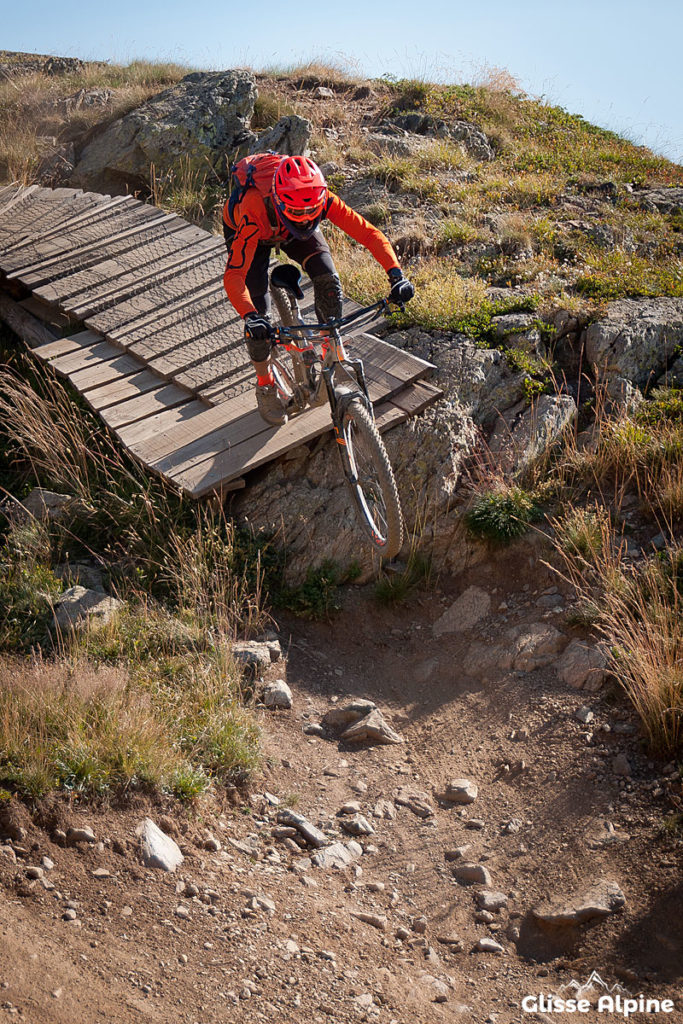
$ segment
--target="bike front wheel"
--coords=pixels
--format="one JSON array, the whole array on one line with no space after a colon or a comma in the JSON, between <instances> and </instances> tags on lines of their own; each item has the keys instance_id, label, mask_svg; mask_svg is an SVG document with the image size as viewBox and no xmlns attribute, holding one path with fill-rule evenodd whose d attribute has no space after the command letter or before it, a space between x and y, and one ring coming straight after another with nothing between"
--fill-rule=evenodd
<instances>
[{"instance_id":1,"label":"bike front wheel","mask_svg":"<svg viewBox=\"0 0 683 1024\"><path fill-rule=\"evenodd\" d=\"M342 459L345 474L360 515L361 522L379 553L386 559L394 558L401 549L403 541L403 520L397 486L387 452L371 414L360 399L353 399L347 405L341 420L340 438Z\"/></svg>"}]
</instances>

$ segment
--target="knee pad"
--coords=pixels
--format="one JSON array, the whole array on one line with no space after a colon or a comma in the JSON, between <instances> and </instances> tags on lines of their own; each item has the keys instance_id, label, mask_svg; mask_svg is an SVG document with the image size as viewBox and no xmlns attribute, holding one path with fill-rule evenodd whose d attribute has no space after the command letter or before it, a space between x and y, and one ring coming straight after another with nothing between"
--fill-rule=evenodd
<instances>
[{"instance_id":1,"label":"knee pad","mask_svg":"<svg viewBox=\"0 0 683 1024\"><path fill-rule=\"evenodd\" d=\"M261 362L265 361L269 358L271 350L271 341L268 339L263 339L245 338L246 346L251 360L255 362Z\"/></svg>"},{"instance_id":2,"label":"knee pad","mask_svg":"<svg viewBox=\"0 0 683 1024\"><path fill-rule=\"evenodd\" d=\"M339 277L336 273L323 273L312 278L314 293L314 301L316 314L320 322L326 322L333 318L338 318L342 315L343 305L343 294Z\"/></svg>"}]
</instances>

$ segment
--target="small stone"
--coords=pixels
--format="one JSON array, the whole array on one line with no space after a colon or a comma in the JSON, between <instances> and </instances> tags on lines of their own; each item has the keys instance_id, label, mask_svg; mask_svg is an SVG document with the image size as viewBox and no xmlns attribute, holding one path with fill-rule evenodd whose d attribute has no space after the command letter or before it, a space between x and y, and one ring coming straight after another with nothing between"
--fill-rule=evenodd
<instances>
[{"instance_id":1,"label":"small stone","mask_svg":"<svg viewBox=\"0 0 683 1024\"><path fill-rule=\"evenodd\" d=\"M403 926L399 926L396 930L395 935L397 939L403 941L409 938L411 933L407 928Z\"/></svg>"},{"instance_id":2,"label":"small stone","mask_svg":"<svg viewBox=\"0 0 683 1024\"><path fill-rule=\"evenodd\" d=\"M27 866L25 869L25 874L27 878L33 880L37 880L42 878L44 873L43 868L38 866Z\"/></svg>"},{"instance_id":3,"label":"small stone","mask_svg":"<svg viewBox=\"0 0 683 1024\"><path fill-rule=\"evenodd\" d=\"M388 923L386 916L362 911L350 911L351 916L381 931L385 931Z\"/></svg>"},{"instance_id":4,"label":"small stone","mask_svg":"<svg viewBox=\"0 0 683 1024\"><path fill-rule=\"evenodd\" d=\"M203 845L205 850L212 852L218 852L222 849L222 845L219 840L212 835L213 834L208 834L205 840Z\"/></svg>"},{"instance_id":5,"label":"small stone","mask_svg":"<svg viewBox=\"0 0 683 1024\"><path fill-rule=\"evenodd\" d=\"M454 933L449 933L449 934L438 936L437 941L441 944L448 946L451 952L458 952L464 950L464 944L461 938Z\"/></svg>"},{"instance_id":6,"label":"small stone","mask_svg":"<svg viewBox=\"0 0 683 1024\"><path fill-rule=\"evenodd\" d=\"M433 625L432 629L434 636L439 637L445 634L463 632L470 629L478 622L489 614L491 606L491 597L487 592L477 586L471 586L461 594Z\"/></svg>"},{"instance_id":7,"label":"small stone","mask_svg":"<svg viewBox=\"0 0 683 1024\"><path fill-rule=\"evenodd\" d=\"M487 868L483 864L466 863L464 864L456 865L453 870L454 877L460 882L478 884L482 884L488 887L491 885L491 877Z\"/></svg>"},{"instance_id":8,"label":"small stone","mask_svg":"<svg viewBox=\"0 0 683 1024\"><path fill-rule=\"evenodd\" d=\"M475 946L475 951L495 953L503 952L504 948L500 943L489 937L482 937L477 942Z\"/></svg>"},{"instance_id":9,"label":"small stone","mask_svg":"<svg viewBox=\"0 0 683 1024\"><path fill-rule=\"evenodd\" d=\"M575 712L574 718L583 724L590 724L594 719L594 713L588 706L583 706Z\"/></svg>"},{"instance_id":10,"label":"small stone","mask_svg":"<svg viewBox=\"0 0 683 1024\"><path fill-rule=\"evenodd\" d=\"M175 915L180 918L184 920L189 920L191 916L189 908L182 904L179 904L175 909Z\"/></svg>"},{"instance_id":11,"label":"small stone","mask_svg":"<svg viewBox=\"0 0 683 1024\"><path fill-rule=\"evenodd\" d=\"M367 819L360 814L356 814L353 818L342 820L341 825L342 829L352 836L365 836L374 834L374 829Z\"/></svg>"},{"instance_id":12,"label":"small stone","mask_svg":"<svg viewBox=\"0 0 683 1024\"><path fill-rule=\"evenodd\" d=\"M164 833L150 818L145 818L137 828L136 833L140 838L141 851L143 862L147 867L156 867L168 872L174 872L184 859L183 855L175 841Z\"/></svg>"},{"instance_id":13,"label":"small stone","mask_svg":"<svg viewBox=\"0 0 683 1024\"><path fill-rule=\"evenodd\" d=\"M263 695L263 701L266 707L277 709L290 709L293 704L293 698L291 689L285 681L281 679L277 679L266 686Z\"/></svg>"},{"instance_id":14,"label":"small stone","mask_svg":"<svg viewBox=\"0 0 683 1024\"><path fill-rule=\"evenodd\" d=\"M362 855L362 848L357 844L352 841L346 844L339 842L331 844L313 854L311 858L312 863L316 866L324 869L337 868L343 868L351 864Z\"/></svg>"},{"instance_id":15,"label":"small stone","mask_svg":"<svg viewBox=\"0 0 683 1024\"><path fill-rule=\"evenodd\" d=\"M422 791L405 787L401 787L397 792L394 799L396 804L407 807L415 814L420 817L425 818L430 817L434 815L434 810L430 802L429 795Z\"/></svg>"},{"instance_id":16,"label":"small stone","mask_svg":"<svg viewBox=\"0 0 683 1024\"><path fill-rule=\"evenodd\" d=\"M503 828L503 832L508 835L520 833L519 832L522 826L522 820L515 818L513 818L505 824Z\"/></svg>"},{"instance_id":17,"label":"small stone","mask_svg":"<svg viewBox=\"0 0 683 1024\"><path fill-rule=\"evenodd\" d=\"M354 724L350 725L341 735L341 740L346 743L368 742L382 745L397 744L402 744L403 740L388 724L379 709L374 708L366 716Z\"/></svg>"},{"instance_id":18,"label":"small stone","mask_svg":"<svg viewBox=\"0 0 683 1024\"><path fill-rule=\"evenodd\" d=\"M394 820L396 816L396 810L394 804L386 800L378 800L374 806L373 811L373 817L389 820Z\"/></svg>"},{"instance_id":19,"label":"small stone","mask_svg":"<svg viewBox=\"0 0 683 1024\"><path fill-rule=\"evenodd\" d=\"M325 736L326 732L324 726L319 723L309 723L303 726L303 733L306 735L316 736L322 738Z\"/></svg>"},{"instance_id":20,"label":"small stone","mask_svg":"<svg viewBox=\"0 0 683 1024\"><path fill-rule=\"evenodd\" d=\"M411 924L412 930L417 934L425 934L427 929L427 919L423 916L412 919Z\"/></svg>"},{"instance_id":21,"label":"small stone","mask_svg":"<svg viewBox=\"0 0 683 1024\"><path fill-rule=\"evenodd\" d=\"M132 916L133 912L132 908L127 905L122 908L120 912L120 916L126 918Z\"/></svg>"},{"instance_id":22,"label":"small stone","mask_svg":"<svg viewBox=\"0 0 683 1024\"><path fill-rule=\"evenodd\" d=\"M630 763L625 753L621 752L613 760L612 765L612 769L615 775L622 777L630 777L632 773Z\"/></svg>"},{"instance_id":23,"label":"small stone","mask_svg":"<svg viewBox=\"0 0 683 1024\"><path fill-rule=\"evenodd\" d=\"M471 849L471 845L467 843L467 845L456 847L450 850L445 851L445 859L447 862L451 862L463 859Z\"/></svg>"},{"instance_id":24,"label":"small stone","mask_svg":"<svg viewBox=\"0 0 683 1024\"><path fill-rule=\"evenodd\" d=\"M504 893L487 890L482 890L476 894L476 900L479 907L484 911L498 911L506 907L508 903L508 898Z\"/></svg>"},{"instance_id":25,"label":"small stone","mask_svg":"<svg viewBox=\"0 0 683 1024\"><path fill-rule=\"evenodd\" d=\"M85 826L86 827L72 828L68 829L65 837L70 846L81 842L92 843L96 843L96 838L92 828Z\"/></svg>"},{"instance_id":26,"label":"small stone","mask_svg":"<svg viewBox=\"0 0 683 1024\"><path fill-rule=\"evenodd\" d=\"M480 923L485 923L489 924L495 920L494 916L491 912L484 910L475 913L475 922Z\"/></svg>"},{"instance_id":27,"label":"small stone","mask_svg":"<svg viewBox=\"0 0 683 1024\"><path fill-rule=\"evenodd\" d=\"M109 870L105 868L97 868L92 871L92 876L97 879L103 879L111 877L111 874Z\"/></svg>"},{"instance_id":28,"label":"small stone","mask_svg":"<svg viewBox=\"0 0 683 1024\"><path fill-rule=\"evenodd\" d=\"M571 897L562 897L533 910L533 915L539 923L551 926L571 924L580 924L592 919L605 917L622 910L626 902L623 892L615 882L602 880L582 894L576 894Z\"/></svg>"},{"instance_id":29,"label":"small stone","mask_svg":"<svg viewBox=\"0 0 683 1024\"><path fill-rule=\"evenodd\" d=\"M48 856L43 856L41 860L41 865L46 871L50 871L54 869L54 863Z\"/></svg>"},{"instance_id":30,"label":"small stone","mask_svg":"<svg viewBox=\"0 0 683 1024\"><path fill-rule=\"evenodd\" d=\"M289 809L283 809L277 813L277 819L278 823L295 828L304 838L308 844L318 849L327 845L329 841L327 837L321 830L312 825L305 817Z\"/></svg>"},{"instance_id":31,"label":"small stone","mask_svg":"<svg viewBox=\"0 0 683 1024\"><path fill-rule=\"evenodd\" d=\"M446 788L441 797L446 801L457 804L470 804L476 800L478 793L478 788L476 784L466 779L453 779L447 783Z\"/></svg>"},{"instance_id":32,"label":"small stone","mask_svg":"<svg viewBox=\"0 0 683 1024\"><path fill-rule=\"evenodd\" d=\"M359 814L361 810L361 804L357 801L349 801L340 808L338 815L350 815Z\"/></svg>"},{"instance_id":33,"label":"small stone","mask_svg":"<svg viewBox=\"0 0 683 1024\"><path fill-rule=\"evenodd\" d=\"M64 911L62 916L64 921L72 921L76 920L77 916L77 910L70 908Z\"/></svg>"},{"instance_id":34,"label":"small stone","mask_svg":"<svg viewBox=\"0 0 683 1024\"><path fill-rule=\"evenodd\" d=\"M464 822L464 827L471 830L484 830L486 822L482 819L472 818L468 819Z\"/></svg>"}]
</instances>

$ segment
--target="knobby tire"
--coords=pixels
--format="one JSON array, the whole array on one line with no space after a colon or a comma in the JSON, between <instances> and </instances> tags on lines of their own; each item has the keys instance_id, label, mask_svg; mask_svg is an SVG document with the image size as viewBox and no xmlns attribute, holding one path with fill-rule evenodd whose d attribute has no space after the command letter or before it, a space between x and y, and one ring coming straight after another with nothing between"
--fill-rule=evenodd
<instances>
[{"instance_id":1,"label":"knobby tire","mask_svg":"<svg viewBox=\"0 0 683 1024\"><path fill-rule=\"evenodd\" d=\"M403 541L403 521L397 486L386 449L371 415L361 399L353 399L348 404L341 419L341 435L346 447L342 451L342 460L345 474L359 512L362 525L371 538L376 549L386 560L395 557L401 549Z\"/></svg>"}]
</instances>

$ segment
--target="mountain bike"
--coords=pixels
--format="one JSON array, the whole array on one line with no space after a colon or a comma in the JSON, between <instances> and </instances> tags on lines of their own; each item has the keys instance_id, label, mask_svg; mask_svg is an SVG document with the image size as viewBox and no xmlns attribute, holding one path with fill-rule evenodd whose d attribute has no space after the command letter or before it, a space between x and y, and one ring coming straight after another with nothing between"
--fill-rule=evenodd
<instances>
[{"instance_id":1,"label":"mountain bike","mask_svg":"<svg viewBox=\"0 0 683 1024\"><path fill-rule=\"evenodd\" d=\"M273 376L288 417L329 402L335 436L344 474L358 510L361 524L381 556L389 560L397 555L403 544L403 519L397 486L387 452L376 426L362 361L347 354L342 337L345 329L365 317L368 324L377 319L388 309L389 301L385 299L324 324L302 322L299 300L303 298L298 268L290 264L276 267L271 273L270 286L271 294L282 324L275 328L272 361Z\"/></svg>"}]
</instances>

